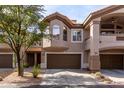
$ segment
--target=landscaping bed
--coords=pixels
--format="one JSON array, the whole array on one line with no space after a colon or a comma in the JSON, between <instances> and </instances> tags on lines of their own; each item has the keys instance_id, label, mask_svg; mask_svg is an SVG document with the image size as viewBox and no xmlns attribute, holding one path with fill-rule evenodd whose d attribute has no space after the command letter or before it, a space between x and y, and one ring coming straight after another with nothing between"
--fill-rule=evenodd
<instances>
[{"instance_id":1,"label":"landscaping bed","mask_svg":"<svg viewBox=\"0 0 124 93\"><path fill-rule=\"evenodd\" d=\"M108 77L106 75L105 77L102 73L101 75L101 72L93 72L95 73L91 73L98 81L108 83L106 84L110 84L114 82Z\"/></svg>"},{"instance_id":2,"label":"landscaping bed","mask_svg":"<svg viewBox=\"0 0 124 93\"><path fill-rule=\"evenodd\" d=\"M1 81L6 77L10 75L12 72L13 74L13 70L12 69L8 70L10 69L6 70L2 70L4 69L0 70L0 81Z\"/></svg>"},{"instance_id":3,"label":"landscaping bed","mask_svg":"<svg viewBox=\"0 0 124 93\"><path fill-rule=\"evenodd\" d=\"M12 84L15 84L16 86L20 86L24 85L22 86L27 85L36 85L40 83L41 83L42 78L40 77L42 76L41 73L39 74L37 78L33 78L32 69L31 69L24 71L24 76L22 77L18 76L18 72L14 71L6 77L3 79L4 80L0 82L0 85L5 84L7 84L9 88L10 85L10 88Z\"/></svg>"}]
</instances>

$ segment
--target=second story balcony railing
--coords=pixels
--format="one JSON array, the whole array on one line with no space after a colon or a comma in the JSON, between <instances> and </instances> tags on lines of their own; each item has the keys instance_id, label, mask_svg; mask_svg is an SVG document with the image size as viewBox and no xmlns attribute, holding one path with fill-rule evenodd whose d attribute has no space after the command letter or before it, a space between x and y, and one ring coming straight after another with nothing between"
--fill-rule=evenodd
<instances>
[{"instance_id":1,"label":"second story balcony railing","mask_svg":"<svg viewBox=\"0 0 124 93\"><path fill-rule=\"evenodd\" d=\"M44 49L52 51L53 50L58 50L56 49L60 50L64 50L68 49L69 44L68 41L64 41L64 40L57 36L54 36L50 39L44 38L43 41L43 47Z\"/></svg>"},{"instance_id":2,"label":"second story balcony railing","mask_svg":"<svg viewBox=\"0 0 124 93\"><path fill-rule=\"evenodd\" d=\"M101 29L100 35L105 36L124 36L124 30L118 29L113 30L115 29Z\"/></svg>"}]
</instances>

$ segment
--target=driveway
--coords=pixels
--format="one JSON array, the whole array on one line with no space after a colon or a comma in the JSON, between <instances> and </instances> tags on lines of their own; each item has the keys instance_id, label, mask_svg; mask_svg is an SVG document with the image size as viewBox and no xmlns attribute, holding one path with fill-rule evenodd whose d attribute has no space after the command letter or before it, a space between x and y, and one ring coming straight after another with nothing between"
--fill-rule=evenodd
<instances>
[{"instance_id":1,"label":"driveway","mask_svg":"<svg viewBox=\"0 0 124 93\"><path fill-rule=\"evenodd\" d=\"M115 82L115 83L124 85L124 70L101 70L102 74L103 74L108 77Z\"/></svg>"},{"instance_id":2,"label":"driveway","mask_svg":"<svg viewBox=\"0 0 124 93\"><path fill-rule=\"evenodd\" d=\"M63 86L63 85L67 86L65 85L73 86L88 85L99 85L103 83L99 82L95 79L94 78L92 75L85 71L83 71L79 69L47 69L44 75L43 74L43 79L40 85L54 85L52 86L56 85Z\"/></svg>"},{"instance_id":3,"label":"driveway","mask_svg":"<svg viewBox=\"0 0 124 93\"><path fill-rule=\"evenodd\" d=\"M96 79L95 78L94 76L87 71L82 70L78 69L52 69L42 70L44 74L40 74L38 79L34 79L32 76L31 71L31 69L27 69L29 70L25 70L24 77L18 77L17 72L14 72L10 74L10 75L3 79L5 80L0 82L0 87L19 87L36 88L57 88L74 87L82 87L87 88L85 87L96 88L103 88L120 87L124 87L123 85L124 83L124 72L122 71L117 71L119 70L114 71L106 70L102 70L102 73L105 75L110 77L111 79L122 83L123 81L123 84L114 84L116 83L108 84L104 83L106 82L101 82Z\"/></svg>"}]
</instances>

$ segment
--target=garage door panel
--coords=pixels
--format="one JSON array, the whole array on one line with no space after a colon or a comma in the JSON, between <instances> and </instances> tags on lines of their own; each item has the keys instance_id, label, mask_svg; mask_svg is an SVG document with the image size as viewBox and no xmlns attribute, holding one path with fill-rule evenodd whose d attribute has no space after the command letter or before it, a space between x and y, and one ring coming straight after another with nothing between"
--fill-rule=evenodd
<instances>
[{"instance_id":1,"label":"garage door panel","mask_svg":"<svg viewBox=\"0 0 124 93\"><path fill-rule=\"evenodd\" d=\"M81 65L81 55L79 54L48 54L47 57L47 68L52 69L50 68L57 69L65 69L63 68L67 69L69 68L70 69L79 69Z\"/></svg>"},{"instance_id":2,"label":"garage door panel","mask_svg":"<svg viewBox=\"0 0 124 93\"><path fill-rule=\"evenodd\" d=\"M101 67L101 68L106 69L123 69L123 55L109 55L105 54L107 55L100 55Z\"/></svg>"},{"instance_id":3,"label":"garage door panel","mask_svg":"<svg viewBox=\"0 0 124 93\"><path fill-rule=\"evenodd\" d=\"M0 54L0 68L12 68L13 57L12 54Z\"/></svg>"}]
</instances>

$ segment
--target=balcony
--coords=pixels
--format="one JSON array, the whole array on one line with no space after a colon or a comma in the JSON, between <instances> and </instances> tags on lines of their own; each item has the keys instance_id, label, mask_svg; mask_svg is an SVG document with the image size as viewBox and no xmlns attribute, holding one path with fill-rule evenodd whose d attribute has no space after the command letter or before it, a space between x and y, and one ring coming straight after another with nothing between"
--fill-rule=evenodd
<instances>
[{"instance_id":1,"label":"balcony","mask_svg":"<svg viewBox=\"0 0 124 93\"><path fill-rule=\"evenodd\" d=\"M124 35L122 34L118 35L114 35L102 36L101 34L100 39L100 48L99 46L100 49L111 48L124 48Z\"/></svg>"},{"instance_id":2,"label":"balcony","mask_svg":"<svg viewBox=\"0 0 124 93\"><path fill-rule=\"evenodd\" d=\"M121 24L118 22L113 22L114 21L107 23L108 22L103 22L101 23L100 34L100 48L102 49L109 48L113 49L111 48L121 48L122 47L123 49L124 45L124 28L122 22Z\"/></svg>"},{"instance_id":3,"label":"balcony","mask_svg":"<svg viewBox=\"0 0 124 93\"><path fill-rule=\"evenodd\" d=\"M67 41L62 40L64 39L59 39L54 38L50 39L43 39L43 49L47 51L58 51L60 52L64 51L68 49L68 45L69 45Z\"/></svg>"}]
</instances>

